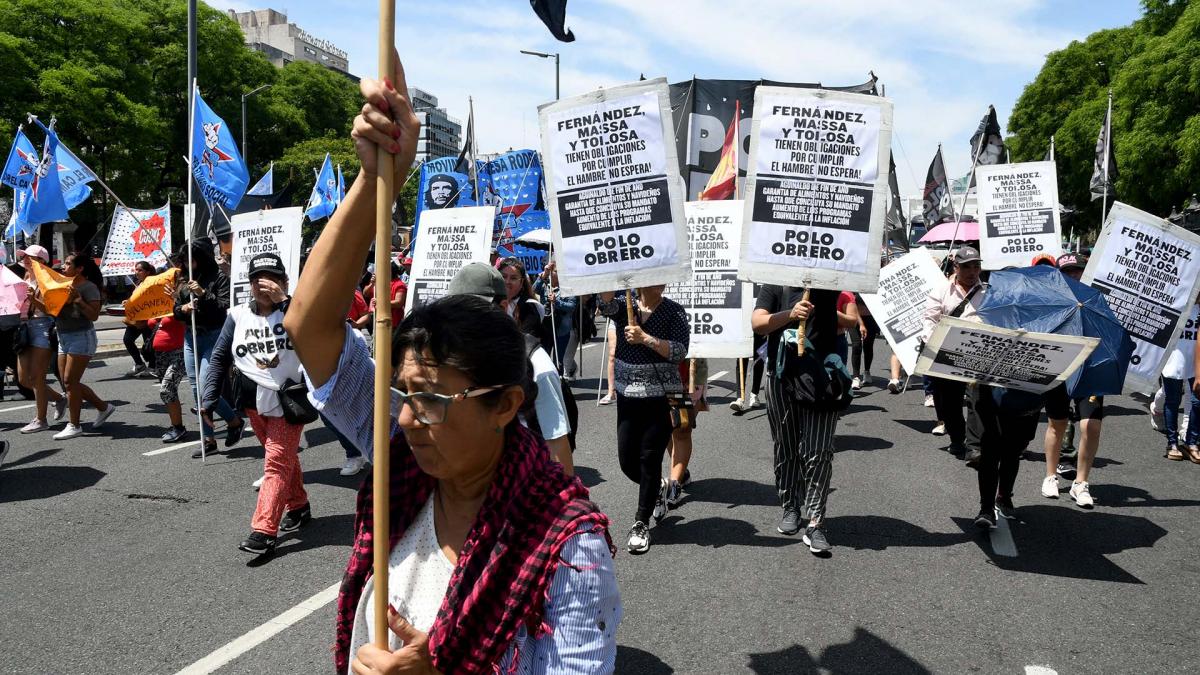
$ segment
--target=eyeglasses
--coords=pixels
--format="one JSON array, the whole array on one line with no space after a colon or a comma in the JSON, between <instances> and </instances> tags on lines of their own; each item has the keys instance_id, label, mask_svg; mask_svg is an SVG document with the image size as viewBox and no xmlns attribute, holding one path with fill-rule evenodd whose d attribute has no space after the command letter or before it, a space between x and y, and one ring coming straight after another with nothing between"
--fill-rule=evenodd
<instances>
[{"instance_id":1,"label":"eyeglasses","mask_svg":"<svg viewBox=\"0 0 1200 675\"><path fill-rule=\"evenodd\" d=\"M493 386L471 386L454 395L445 395L432 392L420 392L408 393L400 391L393 387L389 390L400 399L400 410L406 404L410 407L418 421L424 425L434 425L444 422L449 405L453 402L476 397L502 389L508 385L495 385Z\"/></svg>"}]
</instances>

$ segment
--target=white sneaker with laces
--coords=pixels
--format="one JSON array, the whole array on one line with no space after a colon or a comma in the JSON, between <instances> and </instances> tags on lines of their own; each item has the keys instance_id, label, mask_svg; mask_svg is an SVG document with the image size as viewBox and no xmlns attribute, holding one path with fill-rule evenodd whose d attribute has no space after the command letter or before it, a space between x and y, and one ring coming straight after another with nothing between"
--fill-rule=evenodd
<instances>
[{"instance_id":1,"label":"white sneaker with laces","mask_svg":"<svg viewBox=\"0 0 1200 675\"><path fill-rule=\"evenodd\" d=\"M740 396L732 402L730 402L729 407L731 411L738 412L744 412L746 408L744 400Z\"/></svg>"},{"instance_id":2,"label":"white sneaker with laces","mask_svg":"<svg viewBox=\"0 0 1200 675\"><path fill-rule=\"evenodd\" d=\"M63 421L66 416L68 408L68 400L64 395L59 401L54 404L54 412L51 418L51 424L57 424Z\"/></svg>"},{"instance_id":3,"label":"white sneaker with laces","mask_svg":"<svg viewBox=\"0 0 1200 675\"><path fill-rule=\"evenodd\" d=\"M888 391L893 394L897 394L900 393L901 383L899 379L890 379L887 386Z\"/></svg>"},{"instance_id":4,"label":"white sneaker with laces","mask_svg":"<svg viewBox=\"0 0 1200 675\"><path fill-rule=\"evenodd\" d=\"M637 521L631 529L627 545L627 550L631 553L643 553L649 550L650 544L650 534L647 525L641 521Z\"/></svg>"},{"instance_id":5,"label":"white sneaker with laces","mask_svg":"<svg viewBox=\"0 0 1200 675\"><path fill-rule=\"evenodd\" d=\"M924 407L931 408L935 407L934 398L932 394L926 394L924 401Z\"/></svg>"},{"instance_id":6,"label":"white sneaker with laces","mask_svg":"<svg viewBox=\"0 0 1200 675\"><path fill-rule=\"evenodd\" d=\"M1094 500L1090 494L1088 482L1074 482L1069 493L1072 499L1082 508L1091 508L1094 504Z\"/></svg>"},{"instance_id":7,"label":"white sneaker with laces","mask_svg":"<svg viewBox=\"0 0 1200 675\"><path fill-rule=\"evenodd\" d=\"M44 421L34 418L32 421L20 429L20 433L27 434L35 433L49 429L49 425Z\"/></svg>"},{"instance_id":8,"label":"white sneaker with laces","mask_svg":"<svg viewBox=\"0 0 1200 675\"><path fill-rule=\"evenodd\" d=\"M68 422L64 429L53 436L53 440L68 440L79 436L84 433L81 427Z\"/></svg>"},{"instance_id":9,"label":"white sneaker with laces","mask_svg":"<svg viewBox=\"0 0 1200 675\"><path fill-rule=\"evenodd\" d=\"M750 398L748 407L751 409L760 409L765 407L765 403L760 400L757 395L752 393Z\"/></svg>"},{"instance_id":10,"label":"white sneaker with laces","mask_svg":"<svg viewBox=\"0 0 1200 675\"><path fill-rule=\"evenodd\" d=\"M932 434L936 436L944 436L946 433L946 428L944 422L939 422L932 431Z\"/></svg>"},{"instance_id":11,"label":"white sneaker with laces","mask_svg":"<svg viewBox=\"0 0 1200 675\"><path fill-rule=\"evenodd\" d=\"M862 381L860 377L853 377L851 385L851 389L855 391L862 389Z\"/></svg>"},{"instance_id":12,"label":"white sneaker with laces","mask_svg":"<svg viewBox=\"0 0 1200 675\"><path fill-rule=\"evenodd\" d=\"M104 410L99 412L95 421L92 425L93 430L101 428L104 424L115 412L116 406L112 404L109 404Z\"/></svg>"},{"instance_id":13,"label":"white sneaker with laces","mask_svg":"<svg viewBox=\"0 0 1200 675\"><path fill-rule=\"evenodd\" d=\"M340 472L340 476L352 476L357 474L362 471L365 466L366 462L365 458L361 456L357 456L346 460Z\"/></svg>"},{"instance_id":14,"label":"white sneaker with laces","mask_svg":"<svg viewBox=\"0 0 1200 675\"><path fill-rule=\"evenodd\" d=\"M252 488L257 492L260 488L265 476L261 476L252 483Z\"/></svg>"},{"instance_id":15,"label":"white sneaker with laces","mask_svg":"<svg viewBox=\"0 0 1200 675\"><path fill-rule=\"evenodd\" d=\"M1060 484L1057 475L1044 477L1041 488L1041 493L1043 497L1053 499L1058 499L1060 492Z\"/></svg>"}]
</instances>

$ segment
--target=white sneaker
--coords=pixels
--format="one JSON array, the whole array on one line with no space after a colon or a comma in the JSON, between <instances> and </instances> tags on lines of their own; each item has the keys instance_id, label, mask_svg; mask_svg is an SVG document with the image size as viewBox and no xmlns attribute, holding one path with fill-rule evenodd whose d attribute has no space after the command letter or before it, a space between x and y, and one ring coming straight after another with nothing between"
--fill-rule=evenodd
<instances>
[{"instance_id":1,"label":"white sneaker","mask_svg":"<svg viewBox=\"0 0 1200 675\"><path fill-rule=\"evenodd\" d=\"M53 436L53 440L68 440L79 436L84 433L81 427L68 422L64 429Z\"/></svg>"},{"instance_id":2,"label":"white sneaker","mask_svg":"<svg viewBox=\"0 0 1200 675\"><path fill-rule=\"evenodd\" d=\"M862 389L862 381L860 377L853 377L851 385L851 389L855 391Z\"/></svg>"},{"instance_id":3,"label":"white sneaker","mask_svg":"<svg viewBox=\"0 0 1200 675\"><path fill-rule=\"evenodd\" d=\"M637 521L631 529L627 545L627 550L631 553L643 553L649 550L650 544L650 534L647 525L641 521Z\"/></svg>"},{"instance_id":4,"label":"white sneaker","mask_svg":"<svg viewBox=\"0 0 1200 675\"><path fill-rule=\"evenodd\" d=\"M927 394L924 399L924 407L931 408L935 407L934 398L932 394Z\"/></svg>"},{"instance_id":5,"label":"white sneaker","mask_svg":"<svg viewBox=\"0 0 1200 675\"><path fill-rule=\"evenodd\" d=\"M112 416L116 409L116 405L109 404L103 411L98 412L96 420L92 423L92 430L100 429L108 419Z\"/></svg>"},{"instance_id":6,"label":"white sneaker","mask_svg":"<svg viewBox=\"0 0 1200 675\"><path fill-rule=\"evenodd\" d=\"M669 482L665 478L661 480L660 488L652 516L655 523L660 522L666 515L668 510L666 502L666 496Z\"/></svg>"},{"instance_id":7,"label":"white sneaker","mask_svg":"<svg viewBox=\"0 0 1200 675\"><path fill-rule=\"evenodd\" d=\"M1042 483L1041 491L1042 497L1053 499L1058 499L1060 492L1060 484L1057 475L1045 477Z\"/></svg>"},{"instance_id":8,"label":"white sneaker","mask_svg":"<svg viewBox=\"0 0 1200 675\"><path fill-rule=\"evenodd\" d=\"M260 488L265 476L261 476L253 482L252 487L255 491L259 491Z\"/></svg>"},{"instance_id":9,"label":"white sneaker","mask_svg":"<svg viewBox=\"0 0 1200 675\"><path fill-rule=\"evenodd\" d=\"M20 433L25 434L30 434L46 430L51 427L45 422L36 418L20 429Z\"/></svg>"},{"instance_id":10,"label":"white sneaker","mask_svg":"<svg viewBox=\"0 0 1200 675\"><path fill-rule=\"evenodd\" d=\"M1074 482L1069 492L1072 499L1082 508L1088 509L1093 507L1094 501L1090 494L1088 482Z\"/></svg>"},{"instance_id":11,"label":"white sneaker","mask_svg":"<svg viewBox=\"0 0 1200 675\"><path fill-rule=\"evenodd\" d=\"M936 436L944 436L946 433L946 428L944 422L939 422L932 431L932 434Z\"/></svg>"},{"instance_id":12,"label":"white sneaker","mask_svg":"<svg viewBox=\"0 0 1200 675\"><path fill-rule=\"evenodd\" d=\"M740 397L729 403L729 408L734 412L740 413L746 411L746 406L744 400Z\"/></svg>"},{"instance_id":13,"label":"white sneaker","mask_svg":"<svg viewBox=\"0 0 1200 675\"><path fill-rule=\"evenodd\" d=\"M607 394L598 401L599 405L609 405L615 402L615 397L609 394Z\"/></svg>"},{"instance_id":14,"label":"white sneaker","mask_svg":"<svg viewBox=\"0 0 1200 675\"><path fill-rule=\"evenodd\" d=\"M136 365L126 373L126 377L131 378L135 378L140 377L145 374L149 372L145 365Z\"/></svg>"},{"instance_id":15,"label":"white sneaker","mask_svg":"<svg viewBox=\"0 0 1200 675\"><path fill-rule=\"evenodd\" d=\"M901 389L901 381L898 379L890 379L887 386L888 391L892 394L899 394Z\"/></svg>"},{"instance_id":16,"label":"white sneaker","mask_svg":"<svg viewBox=\"0 0 1200 675\"><path fill-rule=\"evenodd\" d=\"M751 394L751 395L748 407L751 409L760 409L765 407L765 403L764 403L758 398L757 394Z\"/></svg>"},{"instance_id":17,"label":"white sneaker","mask_svg":"<svg viewBox=\"0 0 1200 675\"><path fill-rule=\"evenodd\" d=\"M68 399L64 396L59 401L54 404L54 412L51 418L51 424L57 424L63 421L66 416L68 408Z\"/></svg>"},{"instance_id":18,"label":"white sneaker","mask_svg":"<svg viewBox=\"0 0 1200 675\"><path fill-rule=\"evenodd\" d=\"M340 476L352 476L357 474L364 469L366 462L365 458L361 456L357 456L346 460L340 472Z\"/></svg>"}]
</instances>

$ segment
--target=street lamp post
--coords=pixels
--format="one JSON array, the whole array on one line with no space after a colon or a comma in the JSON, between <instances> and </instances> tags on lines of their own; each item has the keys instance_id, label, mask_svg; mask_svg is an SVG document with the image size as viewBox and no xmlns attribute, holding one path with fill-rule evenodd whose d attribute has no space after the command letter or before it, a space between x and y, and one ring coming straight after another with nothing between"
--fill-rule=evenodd
<instances>
[{"instance_id":1,"label":"street lamp post","mask_svg":"<svg viewBox=\"0 0 1200 675\"><path fill-rule=\"evenodd\" d=\"M535 56L541 58L549 58L553 57L555 62L555 83L556 101L560 98L560 53L549 53L527 50L519 50L524 54Z\"/></svg>"},{"instance_id":2,"label":"street lamp post","mask_svg":"<svg viewBox=\"0 0 1200 675\"><path fill-rule=\"evenodd\" d=\"M246 127L247 107L247 99L252 96L273 86L269 84L265 84L247 93L241 95L241 112L242 134L242 157L245 164L249 167Z\"/></svg>"}]
</instances>

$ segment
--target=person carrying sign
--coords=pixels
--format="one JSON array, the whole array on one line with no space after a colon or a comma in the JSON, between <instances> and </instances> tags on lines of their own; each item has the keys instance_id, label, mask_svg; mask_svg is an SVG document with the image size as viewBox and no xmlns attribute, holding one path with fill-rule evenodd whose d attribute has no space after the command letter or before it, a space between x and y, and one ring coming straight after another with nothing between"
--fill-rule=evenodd
<instances>
[{"instance_id":1,"label":"person carrying sign","mask_svg":"<svg viewBox=\"0 0 1200 675\"><path fill-rule=\"evenodd\" d=\"M982 263L979 251L973 247L964 245L952 254L953 272L946 290L929 296L923 318L924 324L924 339L928 340L939 321L946 316L978 321L977 310L982 301L985 289L980 279ZM962 410L966 383L939 378L933 382L934 407L950 438L949 452L967 460L972 467L979 459L979 448L973 447L969 453L966 444L966 426Z\"/></svg>"}]
</instances>

